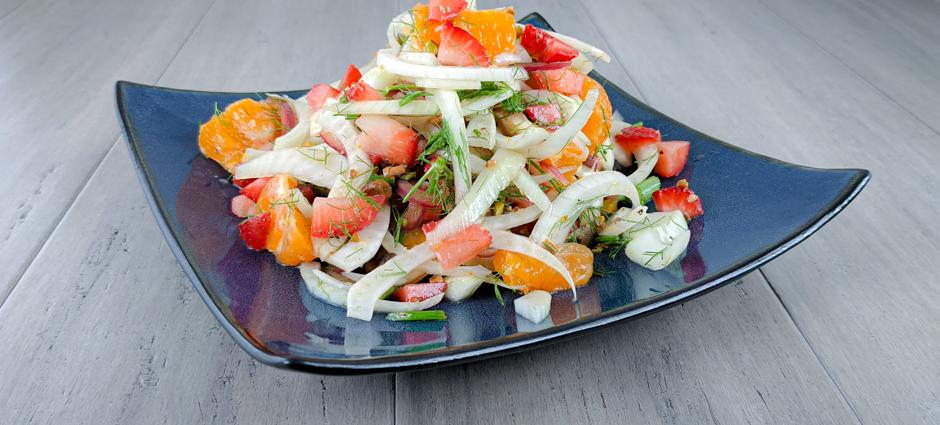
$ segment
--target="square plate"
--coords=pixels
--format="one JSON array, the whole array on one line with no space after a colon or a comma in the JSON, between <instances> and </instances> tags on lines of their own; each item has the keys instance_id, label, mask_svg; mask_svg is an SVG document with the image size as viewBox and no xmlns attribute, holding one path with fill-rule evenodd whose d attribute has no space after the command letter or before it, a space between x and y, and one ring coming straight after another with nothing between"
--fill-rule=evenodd
<instances>
[{"instance_id":1,"label":"square plate","mask_svg":"<svg viewBox=\"0 0 940 425\"><path fill-rule=\"evenodd\" d=\"M507 294L504 308L487 288L468 301L438 305L448 314L447 322L387 322L379 314L370 323L346 318L344 309L321 302L308 293L296 269L276 265L272 255L247 250L237 235L238 219L229 212L229 201L237 191L222 168L200 155L196 142L200 122L209 118L216 103L220 107L256 93L217 93L180 90L117 82L117 105L135 166L151 206L172 251L213 314L236 342L252 356L269 365L325 374L360 374L427 368L486 358L526 349L670 307L740 277L795 246L835 216L862 190L870 176L866 169L829 170L801 167L746 151L689 128L642 103L595 73L591 75L606 87L613 108L630 122L640 121L661 131L665 138L691 141L690 162L679 177L689 179L704 202L705 215L691 222L692 240L684 259L656 273L630 263L621 251L616 257L597 254L594 267L600 272L578 292L579 302L571 303L571 293L554 294L550 319L537 325L515 315L511 302L514 296ZM521 21L545 28L551 28L539 14L531 14ZM306 91L277 92L297 98ZM664 180L663 187L673 186L676 179Z\"/></svg>"}]
</instances>

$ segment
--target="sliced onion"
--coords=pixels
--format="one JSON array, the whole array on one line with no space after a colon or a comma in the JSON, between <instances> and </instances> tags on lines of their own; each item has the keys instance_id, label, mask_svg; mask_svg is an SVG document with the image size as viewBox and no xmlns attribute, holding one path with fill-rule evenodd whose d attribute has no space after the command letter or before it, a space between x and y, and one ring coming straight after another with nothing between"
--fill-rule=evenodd
<instances>
[{"instance_id":1,"label":"sliced onion","mask_svg":"<svg viewBox=\"0 0 940 425\"><path fill-rule=\"evenodd\" d=\"M482 114L476 115L471 118L467 125L468 142L469 146L481 147L491 149L495 148L497 130L494 115L489 112Z\"/></svg>"},{"instance_id":2,"label":"sliced onion","mask_svg":"<svg viewBox=\"0 0 940 425\"><path fill-rule=\"evenodd\" d=\"M434 230L427 235L427 240L432 244L437 244L445 238L480 220L495 201L502 190L506 188L519 172L523 169L526 159L520 154L510 151L501 149L496 152L486 168L482 171L473 183L463 200L456 203L456 207L438 223Z\"/></svg>"},{"instance_id":3,"label":"sliced onion","mask_svg":"<svg viewBox=\"0 0 940 425\"><path fill-rule=\"evenodd\" d=\"M496 216L488 216L483 219L483 224L489 231L503 230L507 230L530 223L536 220L542 212L535 204L534 205Z\"/></svg>"},{"instance_id":4,"label":"sliced onion","mask_svg":"<svg viewBox=\"0 0 940 425\"><path fill-rule=\"evenodd\" d=\"M538 159L543 159L549 157L558 153L566 146L569 141L577 135L587 122L592 113L599 96L599 91L596 89L591 89L588 93L584 102L579 106L577 110L565 124L565 125L549 135L545 142L531 147L527 149L528 156Z\"/></svg>"},{"instance_id":5,"label":"sliced onion","mask_svg":"<svg viewBox=\"0 0 940 425\"><path fill-rule=\"evenodd\" d=\"M554 179L559 181L563 185L568 186L569 182L568 178L563 174L565 173L553 164L547 164L542 166L544 170L546 170Z\"/></svg>"},{"instance_id":6,"label":"sliced onion","mask_svg":"<svg viewBox=\"0 0 940 425\"><path fill-rule=\"evenodd\" d=\"M373 101L358 101L346 103L336 103L324 109L336 114L377 115L425 116L431 116L435 115L440 111L434 102L427 100L415 100L404 105L400 105L399 100L375 100Z\"/></svg>"},{"instance_id":7,"label":"sliced onion","mask_svg":"<svg viewBox=\"0 0 940 425\"><path fill-rule=\"evenodd\" d=\"M479 90L481 87L480 81L472 80L450 80L423 78L415 78L414 81L417 86L425 88L457 90Z\"/></svg>"},{"instance_id":8,"label":"sliced onion","mask_svg":"<svg viewBox=\"0 0 940 425\"><path fill-rule=\"evenodd\" d=\"M598 235L605 236L615 236L620 235L629 230L636 225L642 223L646 216L648 206L642 205L632 209L624 208L618 209L605 223Z\"/></svg>"},{"instance_id":9,"label":"sliced onion","mask_svg":"<svg viewBox=\"0 0 940 425\"><path fill-rule=\"evenodd\" d=\"M484 281L484 278L467 274L466 276L451 276L445 277L445 281L447 284L447 288L444 293L444 297L449 301L454 302L458 302L470 298L477 289L481 286Z\"/></svg>"},{"instance_id":10,"label":"sliced onion","mask_svg":"<svg viewBox=\"0 0 940 425\"><path fill-rule=\"evenodd\" d=\"M571 61L564 61L562 62L552 62L548 63L540 62L527 63L519 65L523 68L528 72L543 71L555 70L565 68L571 65Z\"/></svg>"},{"instance_id":11,"label":"sliced onion","mask_svg":"<svg viewBox=\"0 0 940 425\"><path fill-rule=\"evenodd\" d=\"M324 145L319 145L312 147L276 150L267 152L251 160L238 165L235 170L235 179L243 179L269 177L278 174L289 174L303 181L322 187L331 187L337 179L337 175L348 167L346 159Z\"/></svg>"},{"instance_id":12,"label":"sliced onion","mask_svg":"<svg viewBox=\"0 0 940 425\"><path fill-rule=\"evenodd\" d=\"M428 78L446 80L508 81L517 80L527 80L528 76L524 69L516 67L500 68L467 67L453 66L430 66L413 64L397 58L394 49L384 49L377 52L377 64L389 72L406 77L417 78Z\"/></svg>"},{"instance_id":13,"label":"sliced onion","mask_svg":"<svg viewBox=\"0 0 940 425\"><path fill-rule=\"evenodd\" d=\"M680 257L687 247L690 239L690 231L683 215L678 211L672 211L665 220L658 220L657 224L648 226L641 231L635 232L631 231L632 239L625 248L625 253L631 260L640 265L651 270L660 270L668 266L671 262Z\"/></svg>"},{"instance_id":14,"label":"sliced onion","mask_svg":"<svg viewBox=\"0 0 940 425\"><path fill-rule=\"evenodd\" d=\"M384 236L387 232L390 221L390 207L385 206L378 214L372 223L356 233L357 240L350 240L341 248L337 250L327 257L321 259L343 270L351 271L359 268L375 256L381 246Z\"/></svg>"},{"instance_id":15,"label":"sliced onion","mask_svg":"<svg viewBox=\"0 0 940 425\"><path fill-rule=\"evenodd\" d=\"M348 302L351 286L319 270L319 263L304 263L299 266L302 277L308 290L316 297L330 304L344 308ZM419 302L400 302L385 300L376 300L374 307L374 312L385 313L425 310L438 304L443 298L445 294L440 294Z\"/></svg>"},{"instance_id":16,"label":"sliced onion","mask_svg":"<svg viewBox=\"0 0 940 425\"><path fill-rule=\"evenodd\" d=\"M569 285L574 295L574 299L577 299L576 287L572 278L569 272L562 262L555 256L548 251L540 244L534 242L530 239L513 233L508 231L493 231L491 247L496 249L518 253L532 258L544 264L558 273L563 277Z\"/></svg>"},{"instance_id":17,"label":"sliced onion","mask_svg":"<svg viewBox=\"0 0 940 425\"><path fill-rule=\"evenodd\" d=\"M459 204L469 188L472 177L470 167L468 162L469 150L466 128L459 98L454 90L433 89L434 101L440 109L442 119L451 135L450 152L449 152L454 174L455 202Z\"/></svg>"},{"instance_id":18,"label":"sliced onion","mask_svg":"<svg viewBox=\"0 0 940 425\"><path fill-rule=\"evenodd\" d=\"M547 211L551 206L552 202L542 190L538 183L534 181L531 175L525 172L519 172L513 180L513 181L517 188L521 191L523 195L535 204L541 211Z\"/></svg>"},{"instance_id":19,"label":"sliced onion","mask_svg":"<svg viewBox=\"0 0 940 425\"><path fill-rule=\"evenodd\" d=\"M402 278L425 262L434 259L435 255L429 243L422 243L409 250L404 254L395 256L367 274L350 288L347 300L347 316L363 320L371 320L379 298L389 289L400 282Z\"/></svg>"},{"instance_id":20,"label":"sliced onion","mask_svg":"<svg viewBox=\"0 0 940 425\"><path fill-rule=\"evenodd\" d=\"M624 174L614 171L602 171L588 175L573 183L564 190L553 200L551 208L540 217L533 230L530 237L534 241L542 243L547 239L556 244L562 243L582 212L594 202L607 196L618 195L628 196L633 205L640 205L638 193L634 184Z\"/></svg>"}]
</instances>

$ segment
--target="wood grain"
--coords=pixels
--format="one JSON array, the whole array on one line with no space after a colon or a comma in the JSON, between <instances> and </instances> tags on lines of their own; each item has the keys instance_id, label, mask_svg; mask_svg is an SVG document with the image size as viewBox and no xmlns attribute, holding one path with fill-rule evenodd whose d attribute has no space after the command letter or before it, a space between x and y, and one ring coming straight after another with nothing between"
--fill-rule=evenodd
<instances>
[{"instance_id":1,"label":"wood grain","mask_svg":"<svg viewBox=\"0 0 940 425\"><path fill-rule=\"evenodd\" d=\"M29 0L0 21L0 89L7 100L0 105L0 151L16 154L16 161L6 161L0 169L0 180L17 183L0 186L0 196L7 207L0 209L0 304L5 298L118 136L113 101L115 79L128 79L151 83L156 81L209 6L209 0L184 1L180 0L128 2L123 0L75 1Z\"/></svg>"},{"instance_id":2,"label":"wood grain","mask_svg":"<svg viewBox=\"0 0 940 425\"><path fill-rule=\"evenodd\" d=\"M636 2L625 8L606 8L585 1L603 33L623 39L614 49L653 106L697 128L744 147L799 163L830 167L861 167L871 169L875 177L857 202L813 238L762 269L807 340L863 423L927 424L940 422L940 327L940 292L936 283L936 258L940 258L940 230L934 225L940 208L935 185L939 181L940 139L934 131L856 73L762 5L727 1L711 2L679 1L671 2ZM635 25L615 27L629 18ZM642 51L625 46L644 45Z\"/></svg>"}]
</instances>

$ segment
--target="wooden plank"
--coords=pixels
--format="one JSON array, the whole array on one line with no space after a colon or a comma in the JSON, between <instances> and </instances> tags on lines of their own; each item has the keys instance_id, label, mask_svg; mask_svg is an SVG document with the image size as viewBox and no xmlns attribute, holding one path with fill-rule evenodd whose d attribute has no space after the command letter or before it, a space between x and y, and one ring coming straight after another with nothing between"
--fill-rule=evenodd
<instances>
[{"instance_id":1,"label":"wooden plank","mask_svg":"<svg viewBox=\"0 0 940 425\"><path fill-rule=\"evenodd\" d=\"M15 153L16 161L7 161L0 169L0 180L18 183L5 185L0 190L6 208L0 209L0 304L2 302L118 136L118 123L115 119L113 81L120 79L155 82L210 4L210 0L129 2L121 0L102 0L93 4L83 1L29 0L0 21L0 89L7 101L0 105L0 152Z\"/></svg>"},{"instance_id":2,"label":"wooden plank","mask_svg":"<svg viewBox=\"0 0 940 425\"><path fill-rule=\"evenodd\" d=\"M278 370L254 362L225 334L192 289L167 248L138 187L125 146L121 141L106 158L72 207L0 311L0 339L17 342L0 347L0 377L17 385L0 385L0 423L230 423L386 423L392 420L394 382L391 376L356 378L321 377ZM212 7L158 84L188 88L243 90L298 88L337 77L349 62L363 63L384 41L384 24L355 26L364 22L385 22L392 13L391 7L377 7L369 2L295 2L276 8L257 2L232 2L220 0ZM88 134L80 134L72 141L77 147L93 144ZM107 99L96 100L95 107L113 108L109 83ZM55 276L46 274L50 264L55 264Z\"/></svg>"},{"instance_id":3,"label":"wooden plank","mask_svg":"<svg viewBox=\"0 0 940 425\"><path fill-rule=\"evenodd\" d=\"M101 190L84 191L23 279L0 310L0 339L11 343L0 344L0 374L7 385L0 385L0 423L284 423L389 423L392 411L392 384L389 376L344 378L323 377L280 370L258 364L234 344L209 312L175 262L139 190L120 190L137 183L124 143L120 143L108 154L90 185Z\"/></svg>"},{"instance_id":4,"label":"wooden plank","mask_svg":"<svg viewBox=\"0 0 940 425\"><path fill-rule=\"evenodd\" d=\"M940 419L940 366L936 362L940 349L940 294L937 290L934 259L940 257L940 230L934 225L940 206L931 182L939 181L940 140L936 133L770 11L760 4L720 1L703 4L691 1L633 3L620 9L585 3L604 34L624 40L615 49L653 106L704 131L758 152L805 164L834 167L856 166L871 169L875 177L857 202L812 239L762 269L808 341L863 423L937 423Z\"/></svg>"},{"instance_id":5,"label":"wooden plank","mask_svg":"<svg viewBox=\"0 0 940 425\"><path fill-rule=\"evenodd\" d=\"M396 413L399 423L434 423L445 421L464 423L620 423L626 418L635 423L765 423L777 420L801 423L858 423L760 275L753 275L740 282L674 309L572 341L505 358L429 372L398 375ZM572 7L570 2L541 2L516 2L519 16L537 8L558 30L610 48L583 9ZM612 66L602 71L617 83L631 80L621 67ZM449 401L446 410L425 402L431 399Z\"/></svg>"}]
</instances>

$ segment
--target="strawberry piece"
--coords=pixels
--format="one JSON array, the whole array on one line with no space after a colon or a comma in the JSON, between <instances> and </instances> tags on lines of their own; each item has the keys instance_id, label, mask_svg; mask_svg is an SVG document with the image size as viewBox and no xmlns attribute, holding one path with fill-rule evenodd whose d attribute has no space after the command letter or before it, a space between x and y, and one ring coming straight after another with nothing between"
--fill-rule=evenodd
<instances>
[{"instance_id":1,"label":"strawberry piece","mask_svg":"<svg viewBox=\"0 0 940 425\"><path fill-rule=\"evenodd\" d=\"M313 112L321 108L328 98L339 98L340 92L331 86L326 84L315 84L307 94L306 97L308 104Z\"/></svg>"},{"instance_id":2,"label":"strawberry piece","mask_svg":"<svg viewBox=\"0 0 940 425\"><path fill-rule=\"evenodd\" d=\"M458 15L461 11L467 7L467 0L431 0L429 3L428 19L435 21L449 21Z\"/></svg>"},{"instance_id":3,"label":"strawberry piece","mask_svg":"<svg viewBox=\"0 0 940 425\"><path fill-rule=\"evenodd\" d=\"M340 84L340 90L345 89L352 84L359 81L361 79L362 75L359 69L354 65L350 64L347 69L346 73L342 80Z\"/></svg>"},{"instance_id":4,"label":"strawberry piece","mask_svg":"<svg viewBox=\"0 0 940 425\"><path fill-rule=\"evenodd\" d=\"M380 92L363 81L359 81L350 85L346 90L346 95L349 100L355 101L385 100L385 96Z\"/></svg>"},{"instance_id":5,"label":"strawberry piece","mask_svg":"<svg viewBox=\"0 0 940 425\"><path fill-rule=\"evenodd\" d=\"M257 179L252 178L246 179L234 179L233 177L232 182L233 184L240 188L244 188L245 187Z\"/></svg>"},{"instance_id":6,"label":"strawberry piece","mask_svg":"<svg viewBox=\"0 0 940 425\"><path fill-rule=\"evenodd\" d=\"M243 187L240 191L240 195L244 195L252 201L257 202L260 195L262 191L267 184L271 177L263 177L254 180L249 184Z\"/></svg>"},{"instance_id":7,"label":"strawberry piece","mask_svg":"<svg viewBox=\"0 0 940 425\"><path fill-rule=\"evenodd\" d=\"M260 215L256 215L248 219L243 221L238 225L240 238L247 244L248 248L258 251L263 251L265 248L266 241L269 230L269 226L271 219L270 213L265 213Z\"/></svg>"},{"instance_id":8,"label":"strawberry piece","mask_svg":"<svg viewBox=\"0 0 940 425\"><path fill-rule=\"evenodd\" d=\"M625 150L629 152L637 152L644 147L657 143L662 139L658 130L647 127L639 126L631 126L623 129L615 136L615 141Z\"/></svg>"},{"instance_id":9,"label":"strawberry piece","mask_svg":"<svg viewBox=\"0 0 940 425\"><path fill-rule=\"evenodd\" d=\"M556 126L561 124L561 112L559 106L555 104L546 104L544 105L533 105L525 107L525 113L534 123L544 126Z\"/></svg>"},{"instance_id":10,"label":"strawberry piece","mask_svg":"<svg viewBox=\"0 0 940 425\"><path fill-rule=\"evenodd\" d=\"M458 266L474 258L489 247L492 241L492 236L486 228L479 224L473 224L460 231L449 236L437 244L432 247L438 260L444 269L450 269ZM428 226L433 223L426 224L423 229L427 232L435 227L437 222L434 222L434 226Z\"/></svg>"},{"instance_id":11,"label":"strawberry piece","mask_svg":"<svg viewBox=\"0 0 940 425\"><path fill-rule=\"evenodd\" d=\"M314 199L311 229L311 236L319 238L332 237L340 237L358 232L370 224L376 217L381 207L385 204L386 198L381 195L368 196L371 202L362 197L344 198L329 198L321 197Z\"/></svg>"},{"instance_id":12,"label":"strawberry piece","mask_svg":"<svg viewBox=\"0 0 940 425\"><path fill-rule=\"evenodd\" d=\"M659 190L653 193L652 197L657 211L663 212L680 210L687 220L700 216L704 213L701 199L690 189L686 187L681 187L684 180L674 187Z\"/></svg>"},{"instance_id":13,"label":"strawberry piece","mask_svg":"<svg viewBox=\"0 0 940 425\"><path fill-rule=\"evenodd\" d=\"M459 66L473 66L488 67L490 64L490 60L483 45L469 33L461 29L454 26L450 22L445 22L440 28L441 43L438 48L437 58L442 65ZM580 91L580 84L577 89Z\"/></svg>"},{"instance_id":14,"label":"strawberry piece","mask_svg":"<svg viewBox=\"0 0 940 425\"><path fill-rule=\"evenodd\" d=\"M363 131L357 137L356 142L359 147L368 154L376 156L392 164L410 166L416 158L418 141L418 133L390 118L379 115L364 115L356 119L355 124Z\"/></svg>"},{"instance_id":15,"label":"strawberry piece","mask_svg":"<svg viewBox=\"0 0 940 425\"><path fill-rule=\"evenodd\" d=\"M345 146L341 142L337 136L327 130L323 129L320 135L323 139L326 144L342 155L346 155Z\"/></svg>"},{"instance_id":16,"label":"strawberry piece","mask_svg":"<svg viewBox=\"0 0 940 425\"><path fill-rule=\"evenodd\" d=\"M312 185L308 184L302 184L298 186L300 191L304 196L307 201L312 203L316 196Z\"/></svg>"},{"instance_id":17,"label":"strawberry piece","mask_svg":"<svg viewBox=\"0 0 940 425\"><path fill-rule=\"evenodd\" d=\"M677 176L685 167L690 149L690 143L686 141L666 141L658 143L660 155L654 168L654 172L661 177L668 178Z\"/></svg>"},{"instance_id":18,"label":"strawberry piece","mask_svg":"<svg viewBox=\"0 0 940 425\"><path fill-rule=\"evenodd\" d=\"M256 202L244 195L238 195L231 199L231 210L234 215L241 218L246 218L258 214L258 208Z\"/></svg>"},{"instance_id":19,"label":"strawberry piece","mask_svg":"<svg viewBox=\"0 0 940 425\"><path fill-rule=\"evenodd\" d=\"M438 295L445 292L447 288L447 282L434 282L430 283L415 283L403 285L395 290L392 295L392 298L401 302L419 302Z\"/></svg>"},{"instance_id":20,"label":"strawberry piece","mask_svg":"<svg viewBox=\"0 0 940 425\"><path fill-rule=\"evenodd\" d=\"M528 23L523 32L520 42L523 47L535 61L547 63L569 61L579 55L578 51L567 44L550 35L546 32L535 27Z\"/></svg>"},{"instance_id":21,"label":"strawberry piece","mask_svg":"<svg viewBox=\"0 0 940 425\"><path fill-rule=\"evenodd\" d=\"M580 95L585 75L571 68L565 68L563 69L537 71L529 73L529 78L526 82L531 88L547 90L567 95Z\"/></svg>"}]
</instances>

